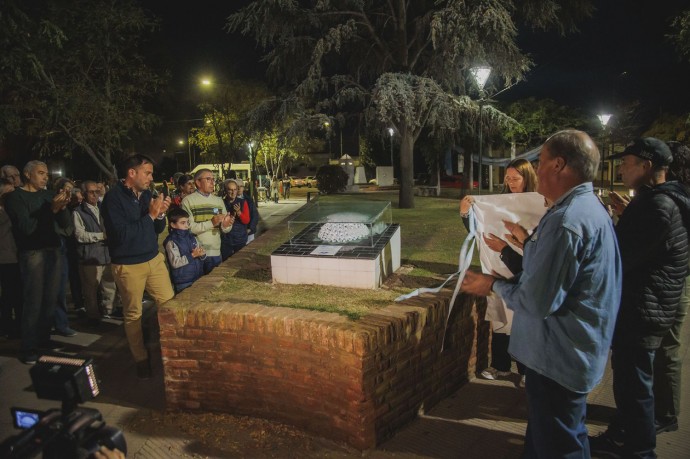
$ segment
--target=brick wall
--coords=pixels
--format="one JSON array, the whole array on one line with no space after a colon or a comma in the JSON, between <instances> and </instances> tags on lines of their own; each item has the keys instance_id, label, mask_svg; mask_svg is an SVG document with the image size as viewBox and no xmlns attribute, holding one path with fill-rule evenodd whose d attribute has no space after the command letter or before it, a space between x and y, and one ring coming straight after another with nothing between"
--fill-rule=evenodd
<instances>
[{"instance_id":1,"label":"brick wall","mask_svg":"<svg viewBox=\"0 0 690 459\"><path fill-rule=\"evenodd\" d=\"M422 409L428 409L472 378L477 370L487 366L489 328L483 320L485 302L475 305L472 297L459 296L449 324L444 351L440 351L451 292L447 290L437 295L428 294L386 307L355 321L336 314L250 304L198 302L195 291L207 291L220 283L228 269L221 266L159 309L167 404L169 409L225 412L263 417L291 424L326 438L345 442L359 449L372 448L391 436ZM239 253L246 258L252 257L250 249Z\"/></svg>"}]
</instances>

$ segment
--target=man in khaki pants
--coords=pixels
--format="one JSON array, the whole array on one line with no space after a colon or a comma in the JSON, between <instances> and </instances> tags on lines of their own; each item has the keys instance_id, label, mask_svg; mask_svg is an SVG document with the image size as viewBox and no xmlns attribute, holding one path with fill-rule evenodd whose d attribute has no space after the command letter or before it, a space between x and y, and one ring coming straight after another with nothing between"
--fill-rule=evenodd
<instances>
[{"instance_id":1,"label":"man in khaki pants","mask_svg":"<svg viewBox=\"0 0 690 459\"><path fill-rule=\"evenodd\" d=\"M123 304L125 320L125 332L136 364L137 376L141 379L147 379L151 377L150 359L144 343L141 321L142 311L142 298L145 290L151 295L159 306L172 298L174 294L163 255L159 252L158 235L165 229L165 214L170 204L170 197L159 197L153 198L149 186L152 181L153 161L145 155L136 154L124 159L118 172L123 179L110 189L103 200L102 209L113 273Z\"/></svg>"}]
</instances>

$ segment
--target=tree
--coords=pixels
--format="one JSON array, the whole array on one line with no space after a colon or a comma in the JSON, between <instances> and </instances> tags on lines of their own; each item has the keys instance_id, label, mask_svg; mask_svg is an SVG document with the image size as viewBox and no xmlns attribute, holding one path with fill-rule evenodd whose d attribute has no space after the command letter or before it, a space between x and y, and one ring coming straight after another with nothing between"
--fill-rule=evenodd
<instances>
[{"instance_id":1,"label":"tree","mask_svg":"<svg viewBox=\"0 0 690 459\"><path fill-rule=\"evenodd\" d=\"M3 8L5 14L0 15L0 40L4 49L12 51L0 57L4 70L0 76L0 92L6 102L0 115L3 121L0 136L12 133L35 137L41 151L78 149L86 153L106 176L117 177L114 162L125 153L127 140L137 132L148 132L158 118L144 110L143 105L163 81L147 67L138 50L143 35L155 28L156 23L130 0L68 0L61 2L42 1L17 3L13 0L7 0Z\"/></svg>"},{"instance_id":2,"label":"tree","mask_svg":"<svg viewBox=\"0 0 690 459\"><path fill-rule=\"evenodd\" d=\"M255 136L252 131L249 118L251 111L265 98L269 95L268 90L262 85L250 82L238 80L232 80L225 83L214 83L208 88L207 100L199 106L205 122L203 127L194 129L191 141L200 147L207 156L209 161L217 163L231 163L235 161L238 152L246 148L246 144Z\"/></svg>"},{"instance_id":3,"label":"tree","mask_svg":"<svg viewBox=\"0 0 690 459\"><path fill-rule=\"evenodd\" d=\"M316 113L333 114L342 111L367 112L369 125L380 123L393 126L400 135L400 166L401 170L400 207L413 207L413 156L415 143L425 127L436 133L446 130L467 130L467 124L476 124L477 104L470 100L466 82L470 68L478 64L490 64L496 76L492 85L520 80L531 62L516 46L517 24L543 28L555 26L564 31L573 29L575 20L591 13L590 1L557 0L420 0L413 2L374 0L349 0L338 2L323 0L257 0L229 17L228 26L230 30L253 35L257 42L266 48L269 76L294 88L292 101L299 100L296 106L313 107Z\"/></svg>"},{"instance_id":4,"label":"tree","mask_svg":"<svg viewBox=\"0 0 690 459\"><path fill-rule=\"evenodd\" d=\"M672 21L672 32L669 37L675 46L680 56L690 62L690 8L682 13Z\"/></svg>"},{"instance_id":5,"label":"tree","mask_svg":"<svg viewBox=\"0 0 690 459\"><path fill-rule=\"evenodd\" d=\"M517 129L511 135L515 142L529 148L542 144L551 134L565 127L574 128L592 132L597 130L593 116L587 117L578 109L560 105L551 99L543 99L527 98L509 104L505 107L504 112L520 123L516 125Z\"/></svg>"}]
</instances>

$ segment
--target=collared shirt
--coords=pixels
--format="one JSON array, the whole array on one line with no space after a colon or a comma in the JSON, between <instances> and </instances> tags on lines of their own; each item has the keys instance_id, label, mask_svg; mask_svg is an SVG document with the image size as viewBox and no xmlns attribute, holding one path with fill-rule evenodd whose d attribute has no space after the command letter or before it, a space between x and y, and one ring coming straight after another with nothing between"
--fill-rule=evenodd
<instances>
[{"instance_id":1,"label":"collared shirt","mask_svg":"<svg viewBox=\"0 0 690 459\"><path fill-rule=\"evenodd\" d=\"M620 255L611 219L593 192L592 183L585 183L575 187L555 202L542 219L532 236L525 242L523 272L510 281L496 280L493 288L515 312L509 351L515 359L573 392L586 393L594 388L603 375L620 301L622 274Z\"/></svg>"},{"instance_id":2,"label":"collared shirt","mask_svg":"<svg viewBox=\"0 0 690 459\"><path fill-rule=\"evenodd\" d=\"M79 212L73 212L73 219L75 230L75 234L76 240L80 243L93 243L105 240L105 232L91 232L87 231L85 225ZM87 207L94 215L97 221L101 223L101 228L103 225L98 206L94 206L88 203L84 203Z\"/></svg>"}]
</instances>

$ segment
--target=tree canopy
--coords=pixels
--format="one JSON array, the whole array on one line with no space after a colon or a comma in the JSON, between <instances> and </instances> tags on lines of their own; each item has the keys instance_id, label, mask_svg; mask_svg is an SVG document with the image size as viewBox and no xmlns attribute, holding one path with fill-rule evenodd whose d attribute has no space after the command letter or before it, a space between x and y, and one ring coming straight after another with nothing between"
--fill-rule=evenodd
<instances>
[{"instance_id":1,"label":"tree canopy","mask_svg":"<svg viewBox=\"0 0 690 459\"><path fill-rule=\"evenodd\" d=\"M57 151L63 154L77 150L86 153L106 176L116 177L114 162L125 153L128 141L136 132L148 132L158 119L142 107L163 81L145 63L139 51L143 36L157 26L132 0L81 0L20 2L5 0L0 18L0 40L4 50L0 60L3 70L0 76L0 92L4 101L1 112L0 135L19 134L37 139L38 148L45 154Z\"/></svg>"},{"instance_id":2,"label":"tree canopy","mask_svg":"<svg viewBox=\"0 0 690 459\"><path fill-rule=\"evenodd\" d=\"M340 112L368 112L368 126L377 129L392 125L400 137L400 207L413 207L413 161L414 145L422 128L458 130L475 120L478 107L468 96L475 95L467 85L470 68L477 65L491 65L495 76L488 84L488 91L521 79L530 65L530 59L518 49L516 39L519 25L537 28L557 27L564 32L572 30L577 20L591 13L590 1L562 0L422 0L411 2L380 0L256 0L229 17L228 28L254 37L266 50L269 76L292 90L296 107L312 107L314 112L332 116Z\"/></svg>"}]
</instances>

